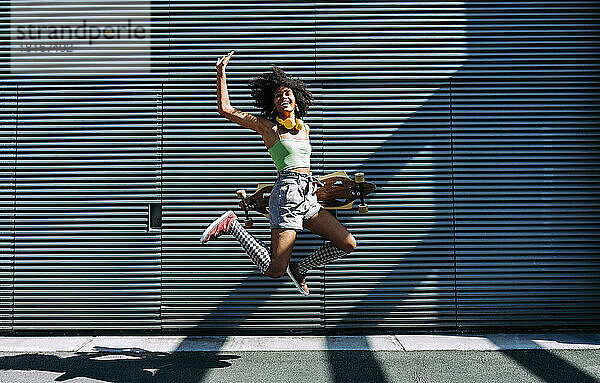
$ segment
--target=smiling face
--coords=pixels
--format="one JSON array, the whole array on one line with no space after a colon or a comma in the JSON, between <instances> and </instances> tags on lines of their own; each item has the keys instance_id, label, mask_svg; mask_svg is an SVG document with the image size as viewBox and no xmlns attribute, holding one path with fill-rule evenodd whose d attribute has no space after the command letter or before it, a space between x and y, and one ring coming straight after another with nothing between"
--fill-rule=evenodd
<instances>
[{"instance_id":1,"label":"smiling face","mask_svg":"<svg viewBox=\"0 0 600 383\"><path fill-rule=\"evenodd\" d=\"M290 88L284 86L280 86L275 90L273 102L275 107L278 114L281 118L285 118L289 117L294 110L296 106L295 99L293 92Z\"/></svg>"}]
</instances>

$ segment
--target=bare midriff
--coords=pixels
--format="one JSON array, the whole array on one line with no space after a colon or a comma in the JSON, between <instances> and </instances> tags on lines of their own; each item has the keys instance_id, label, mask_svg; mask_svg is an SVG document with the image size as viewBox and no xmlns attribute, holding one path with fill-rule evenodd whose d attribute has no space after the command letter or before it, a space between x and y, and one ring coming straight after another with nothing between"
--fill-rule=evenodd
<instances>
[{"instance_id":1,"label":"bare midriff","mask_svg":"<svg viewBox=\"0 0 600 383\"><path fill-rule=\"evenodd\" d=\"M299 167L301 168L296 168L290 169L290 170L302 173L308 173L310 172L310 168L304 167Z\"/></svg>"}]
</instances>

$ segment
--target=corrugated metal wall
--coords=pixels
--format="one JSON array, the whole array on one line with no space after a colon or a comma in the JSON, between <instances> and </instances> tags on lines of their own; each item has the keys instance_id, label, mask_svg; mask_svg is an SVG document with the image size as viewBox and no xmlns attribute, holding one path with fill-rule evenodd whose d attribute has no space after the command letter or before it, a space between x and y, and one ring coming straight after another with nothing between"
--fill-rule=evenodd
<instances>
[{"instance_id":1,"label":"corrugated metal wall","mask_svg":"<svg viewBox=\"0 0 600 383\"><path fill-rule=\"evenodd\" d=\"M593 2L424 2L206 2L152 2L152 67L146 72L111 73L108 69L84 76L67 72L50 77L3 72L0 180L0 329L78 329L143 328L221 330L444 328L524 326L596 326L600 307L598 113L598 6ZM275 281L259 274L237 243L229 238L199 247L199 234L215 217L237 205L235 190L274 180L275 169L258 135L228 122L217 114L215 60L235 48L227 72L232 105L255 114L246 80L276 64L306 81L317 101L306 120L312 126L313 172L322 175L336 170L361 171L379 186L370 201L370 214L341 211L338 217L358 239L358 248L350 257L309 274L310 298L301 298L286 277ZM293 257L305 257L323 243L317 236L304 232L297 240ZM162 202L162 230L148 231L148 205ZM256 216L252 233L264 241L270 240L267 221Z\"/></svg>"},{"instance_id":2,"label":"corrugated metal wall","mask_svg":"<svg viewBox=\"0 0 600 383\"><path fill-rule=\"evenodd\" d=\"M1 126L0 133L0 330L4 331L12 329L13 297L14 242L15 187L15 156L16 116L17 106L16 87L1 86L0 91L0 122Z\"/></svg>"},{"instance_id":3,"label":"corrugated metal wall","mask_svg":"<svg viewBox=\"0 0 600 383\"><path fill-rule=\"evenodd\" d=\"M131 328L160 329L160 232L148 232L148 207L150 203L160 203L160 131L156 121L157 88L109 85L104 87L72 84L21 84L18 88L18 124L16 141L14 274L13 311L13 329Z\"/></svg>"},{"instance_id":4,"label":"corrugated metal wall","mask_svg":"<svg viewBox=\"0 0 600 383\"><path fill-rule=\"evenodd\" d=\"M576 2L556 2L477 4L467 8L469 31L467 42L469 60L452 78L451 98L456 242L458 323L460 327L483 326L496 327L591 326L600 324L600 144L600 97L599 3L590 1Z\"/></svg>"},{"instance_id":5,"label":"corrugated metal wall","mask_svg":"<svg viewBox=\"0 0 600 383\"><path fill-rule=\"evenodd\" d=\"M319 328L323 326L323 272L317 272L309 277L313 294L307 299L301 299L288 277L275 281L259 273L232 236L200 247L199 238L206 226L225 211L237 207L236 190L245 188L251 193L259 182L274 181L275 169L260 136L254 132L231 123L217 113L216 94L216 61L219 56L235 50L227 70L228 84L232 104L243 111L256 112L249 97L248 79L275 63L307 81L316 98L320 98L318 86L315 82L315 32L314 3L287 3L283 6L263 2L203 3L170 1L170 81L165 84L163 130L163 275L162 321L164 329L195 328L274 328ZM319 107L307 120L313 129L314 169L322 168L321 127L316 117ZM301 235L295 244L294 255L300 257L308 255L321 243L315 235ZM255 217L255 227L250 231L263 241L270 242L270 233L267 219Z\"/></svg>"},{"instance_id":6,"label":"corrugated metal wall","mask_svg":"<svg viewBox=\"0 0 600 383\"><path fill-rule=\"evenodd\" d=\"M433 5L396 2L342 2L321 3L317 4L317 74L323 85L322 112L325 172L346 169L351 173L361 171L378 185L368 215L358 215L356 210L340 212L339 217L357 237L358 249L346 260L326 266L325 324L327 328L428 327L455 327L456 319L452 213L451 133L450 126L449 79L465 61L463 7L448 3Z\"/></svg>"}]
</instances>

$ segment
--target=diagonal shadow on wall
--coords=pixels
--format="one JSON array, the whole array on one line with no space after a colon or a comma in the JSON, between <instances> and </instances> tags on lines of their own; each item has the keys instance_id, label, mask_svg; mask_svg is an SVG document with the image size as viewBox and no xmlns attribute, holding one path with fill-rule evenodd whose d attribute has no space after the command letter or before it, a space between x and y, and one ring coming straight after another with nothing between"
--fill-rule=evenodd
<instances>
[{"instance_id":1,"label":"diagonal shadow on wall","mask_svg":"<svg viewBox=\"0 0 600 383\"><path fill-rule=\"evenodd\" d=\"M367 311L371 312L368 320L376 326L382 325L390 311L406 303L408 315L414 304L416 289L425 286L427 291L426 295L427 317L435 317L438 313L435 286L432 291L430 282L436 283L437 276L433 275L428 279L427 275L423 275L421 280L415 280L413 284L404 282L404 293L393 292L395 299L394 305L381 306L373 312L370 308L373 299L378 300L390 287L388 282L412 267L405 264L403 259L410 259L411 255L419 256L418 248L435 249L440 247L440 237L435 235L431 237L424 235L419 237L415 251L407 250L402 259L392 259L392 263L385 266L386 273L395 271L394 276L388 276L384 273L368 281L370 286L357 302L354 309L348 310L345 317L340 318L339 324L351 323L356 324L356 317ZM379 190L383 190L398 183L395 176L410 164L412 152L408 154L398 151L398 141L406 137L404 129L413 125L422 125L424 120L431 122L431 107L427 102L413 112L404 126L394 129L384 141L379 143L376 151L364 163L356 164L356 168L343 168L351 174L358 170L365 172L369 179L377 184ZM361 352L361 365L352 362L353 356L343 352L332 351L329 355L332 375L336 381L347 381L351 377L356 381L386 381L386 375L372 352ZM428 186L428 201L435 201L438 193L442 201L448 202L449 175L447 161L441 162L433 161L430 169L433 174L442 174L439 185L434 182ZM221 309L226 310L236 303L239 295L259 273L255 272L241 281L233 291L218 304L214 310L203 318L203 322L212 323L222 317ZM444 290L450 288L450 293L440 298L439 313L452 328L455 323L454 298L452 291L453 279L447 275L442 275ZM438 117L444 126L442 135L449 136L448 103L439 100L448 100L448 90L447 86L433 93L429 99L435 104L433 108L441 109L443 116ZM448 226L449 218L448 207L434 204L427 216L427 223L434 227ZM369 258L370 247L369 242L377 242L374 238L361 240L361 234L356 234L360 249L347 258L350 263L356 258ZM394 163L398 168L385 167L386 158L381 158L379 153L397 153L399 158L407 157L409 161L403 162L396 159ZM376 212L382 193L377 191L368 198L371 210ZM266 299L280 292L280 282L260 292ZM440 139L436 138L430 141L425 138L419 143L426 147L439 146ZM324 275L313 271L307 280L309 284ZM257 312L260 308L257 304L252 307L245 307L248 313ZM236 317L236 323L227 322L229 326L243 324L244 318ZM304 232L299 237L298 242L315 235ZM408 82L410 86L415 86L415 80ZM444 152L448 156L449 142ZM454 269L450 263L443 266ZM356 210L347 213L354 216ZM340 216L341 221L346 224L346 220ZM202 378L198 371L197 379ZM431 82L424 82L431 87ZM441 164L438 169L435 164ZM303 299L299 294L297 299ZM185 339L180 346L184 345Z\"/></svg>"},{"instance_id":2,"label":"diagonal shadow on wall","mask_svg":"<svg viewBox=\"0 0 600 383\"><path fill-rule=\"evenodd\" d=\"M423 318L435 319L440 318L451 327L457 327L456 298L456 290L449 289L451 295L436 294L435 287L431 290L431 281L443 274L444 270L432 270L430 280L425 273L420 280L415 280L412 288L408 288L401 294L395 293L396 300L382 305L377 302L386 289L394 289L402 277L403 270L414 265L409 262L411 256L419 257L418 249L439 248L440 244L439 230L423 234L414 252L407 251L402 258L390 263L388 258L381 270L387 271L368 280L370 287L363 293L356 296L336 318L331 328L350 329L360 323L370 323L374 329L383 329L390 326L390 317L400 318L399 312L405 307L412 305L414 310L415 297L422 296L423 287L427 292L427 306L422 312ZM382 198L382 190L396 184L395 177L410 165L410 161L403 161L395 157L393 170L384 163L390 160L383 154L398 153L402 159L405 153L398 152L398 142L406 137L406 127L428 121L432 101L428 101L417 109L406 124L393 130L387 139L380 143L377 151L361 163L344 168L351 171L365 171L368 177L377 183L380 191L370 198L372 209L376 209ZM330 355L331 368L335 381L344 382L350 377L360 380L371 380L386 381L385 373L372 353L368 353L363 362L372 371L377 371L375 376L364 376L365 367L352 364L342 353L336 353L332 351ZM448 173L450 169L446 163L433 161L430 169L432 173L442 175L437 181L429 184L431 195L428 201L448 202L448 192L451 188L452 175ZM443 228L449 221L449 209L440 205L432 206L426 215L431 227ZM546 381L551 381L549 377L529 360L524 352L505 352L510 357ZM583 381L591 381L586 373L578 370L550 352L542 351L547 362L562 366ZM453 77L457 80L463 73L468 75L481 69L481 62L467 60ZM340 262L352 263L354 259L367 256L369 240L361 239L360 231L357 235L360 247L348 260ZM428 100L439 100L448 97L448 88L435 92ZM350 224L349 229L360 226L360 219L342 216L342 221ZM218 317L219 307L227 307L229 298L225 298L211 315ZM489 65L486 70L492 78L495 70L501 73L504 69ZM450 270L455 271L453 276L446 275L445 281L455 283L456 273L455 266L451 265ZM277 293L277 287L262 292L267 297ZM434 147L437 142L429 142L425 138L422 142L423 147ZM534 65L528 68L521 66L519 70L525 73L536 69ZM494 101L490 100L487 104L482 103L481 109L493 106ZM520 46L518 54L527 55L523 50L528 46ZM502 79L496 79L496 86L502 85ZM445 133L451 135L449 122ZM340 265L331 265L331 269L340 269ZM411 309L407 309L404 314L410 317ZM382 231L376 235L384 236L386 232ZM243 290L244 281L238 287ZM465 31L471 31L468 24ZM468 9L466 13L468 19L469 13Z\"/></svg>"}]
</instances>

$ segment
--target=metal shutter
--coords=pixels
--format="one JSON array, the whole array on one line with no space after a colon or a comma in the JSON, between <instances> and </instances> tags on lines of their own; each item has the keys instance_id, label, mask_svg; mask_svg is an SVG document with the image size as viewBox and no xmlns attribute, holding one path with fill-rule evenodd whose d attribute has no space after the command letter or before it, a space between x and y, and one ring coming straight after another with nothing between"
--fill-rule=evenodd
<instances>
[{"instance_id":1,"label":"metal shutter","mask_svg":"<svg viewBox=\"0 0 600 383\"><path fill-rule=\"evenodd\" d=\"M357 238L357 250L346 259L326 266L325 322L328 328L434 328L454 327L456 319L452 213L452 177L450 136L449 79L463 63L465 53L463 7L452 3L364 2L337 2L317 3L317 73L323 84L323 119L325 172L346 169L349 173L362 172L379 187L372 197L368 215L358 215L356 210L340 212L339 218Z\"/></svg>"},{"instance_id":2,"label":"metal shutter","mask_svg":"<svg viewBox=\"0 0 600 383\"><path fill-rule=\"evenodd\" d=\"M121 53L96 45L87 72L11 74L2 61L0 173L0 329L139 329L237 331L503 327L508 326L597 326L600 299L598 145L598 6L593 2L368 2L355 1L272 3L237 1L224 3L175 1L119 6L112 17L123 18L132 8L151 5L152 63L145 63L134 44L122 65L101 65ZM358 249L351 256L310 274L312 297L301 298L287 278L272 280L260 274L234 239L227 237L203 247L198 244L203 229L226 209L237 209L236 189L254 190L257 183L274 181L275 169L258 135L228 122L217 114L215 60L232 49L237 50L227 70L232 105L255 114L246 80L276 64L307 82L317 101L306 120L312 127L313 171L318 175L337 170L362 171L378 185L367 215L340 211L339 218L358 239ZM302 232L295 245L294 258L307 256L323 243L317 236ZM148 232L148 205L162 203L163 229ZM268 221L255 215L254 235L269 243ZM45 18L64 17L64 9L39 8ZM69 5L86 8L93 2Z\"/></svg>"},{"instance_id":3,"label":"metal shutter","mask_svg":"<svg viewBox=\"0 0 600 383\"><path fill-rule=\"evenodd\" d=\"M160 329L160 231L149 231L149 204L160 204L160 139L160 72L152 73L137 41L124 41L118 46L96 42L90 45L84 56L64 54L57 58L41 54L19 61L19 54L13 55L7 82L16 96L16 128L9 140L14 140L13 168L15 180L14 215L13 330ZM73 20L104 20L109 26L129 17L149 24L150 8L146 10L141 3L116 7L110 14L103 14L94 2L47 4L11 2L11 21L40 26L55 25L80 25Z\"/></svg>"},{"instance_id":4,"label":"metal shutter","mask_svg":"<svg viewBox=\"0 0 600 383\"><path fill-rule=\"evenodd\" d=\"M159 328L160 276L160 232L148 232L148 204L160 202L160 162L159 149L160 131L156 121L156 88L135 87L131 84L119 85L27 83L18 86L19 109L16 148L15 262L14 269L14 329L86 329Z\"/></svg>"},{"instance_id":5,"label":"metal shutter","mask_svg":"<svg viewBox=\"0 0 600 383\"><path fill-rule=\"evenodd\" d=\"M251 194L259 182L274 182L276 170L258 134L229 122L218 114L216 100L216 59L232 50L236 50L227 68L228 87L232 105L244 111L258 113L250 98L247 80L254 75L268 70L271 64L279 65L291 76L301 76L320 100L319 87L315 80L315 32L314 4L301 2L287 3L242 2L224 3L170 1L170 78L164 89L163 208L163 258L162 269L163 285L162 322L165 329L199 329L203 331L242 329L315 329L323 327L323 272L312 273L308 278L312 294L307 298L301 297L287 276L275 280L262 275L252 263L239 244L230 235L203 246L198 245L203 230L226 210L233 209L238 213L236 189L245 189ZM322 148L318 107L305 120L312 127L313 166L316 171L322 166ZM304 233L299 235L294 248L294 257L305 257L322 244L315 235ZM254 236L270 244L270 232L267 220L254 214L255 227L249 230Z\"/></svg>"},{"instance_id":6,"label":"metal shutter","mask_svg":"<svg viewBox=\"0 0 600 383\"><path fill-rule=\"evenodd\" d=\"M468 29L467 40L468 62L452 77L452 130L456 235L458 322L459 327L564 327L597 326L600 318L600 222L599 85L598 3L593 1L523 2L477 2L467 8Z\"/></svg>"},{"instance_id":7,"label":"metal shutter","mask_svg":"<svg viewBox=\"0 0 600 383\"><path fill-rule=\"evenodd\" d=\"M0 122L1 126L0 133L0 331L12 330L13 288L14 236L15 192L15 153L16 119L17 104L16 99L16 87L1 85L0 90Z\"/></svg>"}]
</instances>

